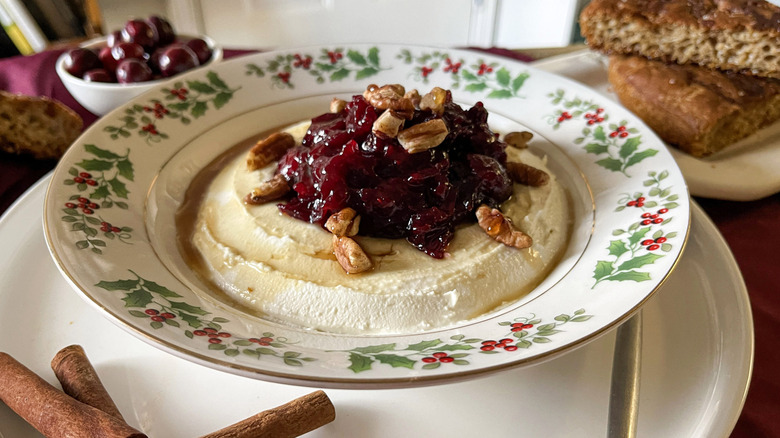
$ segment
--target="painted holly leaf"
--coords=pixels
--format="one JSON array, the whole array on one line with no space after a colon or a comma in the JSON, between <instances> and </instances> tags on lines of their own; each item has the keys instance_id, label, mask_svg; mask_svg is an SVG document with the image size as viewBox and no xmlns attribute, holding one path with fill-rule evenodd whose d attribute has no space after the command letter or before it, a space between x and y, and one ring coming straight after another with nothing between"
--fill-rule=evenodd
<instances>
[{"instance_id":1,"label":"painted holly leaf","mask_svg":"<svg viewBox=\"0 0 780 438\"><path fill-rule=\"evenodd\" d=\"M351 364L348 368L357 373L364 371L370 370L372 365L374 361L371 357L362 355L352 352L351 352L349 356L349 360Z\"/></svg>"},{"instance_id":2,"label":"painted holly leaf","mask_svg":"<svg viewBox=\"0 0 780 438\"><path fill-rule=\"evenodd\" d=\"M333 81L338 81L343 79L349 76L350 72L351 71L345 68L343 68L333 72L330 76L330 80Z\"/></svg>"},{"instance_id":3,"label":"painted holly leaf","mask_svg":"<svg viewBox=\"0 0 780 438\"><path fill-rule=\"evenodd\" d=\"M98 147L93 144L85 144L85 151L99 158L108 159L116 159L120 158L120 156L112 152Z\"/></svg>"},{"instance_id":4,"label":"painted holly leaf","mask_svg":"<svg viewBox=\"0 0 780 438\"><path fill-rule=\"evenodd\" d=\"M212 94L216 93L216 89L209 85L203 82L199 81L188 81L189 88L195 91L208 94Z\"/></svg>"},{"instance_id":5,"label":"painted holly leaf","mask_svg":"<svg viewBox=\"0 0 780 438\"><path fill-rule=\"evenodd\" d=\"M487 96L489 98L509 98L513 97L513 93L509 90L501 89L499 90L494 90L490 92Z\"/></svg>"},{"instance_id":6,"label":"painted holly leaf","mask_svg":"<svg viewBox=\"0 0 780 438\"><path fill-rule=\"evenodd\" d=\"M218 109L225 105L232 98L232 94L227 92L220 92L214 97L213 102L216 109Z\"/></svg>"},{"instance_id":7,"label":"painted holly leaf","mask_svg":"<svg viewBox=\"0 0 780 438\"><path fill-rule=\"evenodd\" d=\"M146 290L142 289L137 289L130 292L128 292L122 300L126 302L125 307L136 307L145 308L148 304L152 302L153 297L151 293Z\"/></svg>"},{"instance_id":8,"label":"painted holly leaf","mask_svg":"<svg viewBox=\"0 0 780 438\"><path fill-rule=\"evenodd\" d=\"M429 348L432 348L442 343L439 339L434 339L436 340L424 341L414 344L412 344L407 347L407 350L416 351L423 351Z\"/></svg>"},{"instance_id":9,"label":"painted holly leaf","mask_svg":"<svg viewBox=\"0 0 780 438\"><path fill-rule=\"evenodd\" d=\"M496 73L496 79L499 84L503 86L509 86L509 85L511 78L510 72L505 68L500 68Z\"/></svg>"},{"instance_id":10,"label":"painted holly leaf","mask_svg":"<svg viewBox=\"0 0 780 438\"><path fill-rule=\"evenodd\" d=\"M613 158L609 157L596 161L596 165L597 164L609 170L616 171L622 171L623 164L620 160Z\"/></svg>"},{"instance_id":11,"label":"painted holly leaf","mask_svg":"<svg viewBox=\"0 0 780 438\"><path fill-rule=\"evenodd\" d=\"M107 180L107 182L116 196L126 199L128 198L129 191L128 191L124 182L115 177L111 179Z\"/></svg>"},{"instance_id":12,"label":"painted holly leaf","mask_svg":"<svg viewBox=\"0 0 780 438\"><path fill-rule=\"evenodd\" d=\"M447 344L445 345L434 348L436 349L433 350L438 351L449 351L466 350L470 350L475 348L474 346L465 344Z\"/></svg>"},{"instance_id":13,"label":"painted holly leaf","mask_svg":"<svg viewBox=\"0 0 780 438\"><path fill-rule=\"evenodd\" d=\"M209 313L199 307L191 305L187 303L181 302L171 302L170 305L172 308L199 315L205 315Z\"/></svg>"},{"instance_id":14,"label":"painted holly leaf","mask_svg":"<svg viewBox=\"0 0 780 438\"><path fill-rule=\"evenodd\" d=\"M597 143L590 143L583 148L589 153L598 155L606 153L609 151L609 146L605 144Z\"/></svg>"},{"instance_id":15,"label":"painted holly leaf","mask_svg":"<svg viewBox=\"0 0 780 438\"><path fill-rule=\"evenodd\" d=\"M93 159L84 159L76 165L87 171L105 171L110 170L113 166L113 162L103 160Z\"/></svg>"},{"instance_id":16,"label":"painted holly leaf","mask_svg":"<svg viewBox=\"0 0 780 438\"><path fill-rule=\"evenodd\" d=\"M377 354L372 357L381 363L389 365L394 368L402 367L404 368L413 369L416 361L403 356L392 354Z\"/></svg>"},{"instance_id":17,"label":"painted holly leaf","mask_svg":"<svg viewBox=\"0 0 780 438\"><path fill-rule=\"evenodd\" d=\"M522 87L524 83L530 76L528 73L520 73L512 82L512 89L515 93Z\"/></svg>"},{"instance_id":18,"label":"painted holly leaf","mask_svg":"<svg viewBox=\"0 0 780 438\"><path fill-rule=\"evenodd\" d=\"M648 227L646 227L636 230L629 238L629 243L630 245L634 245L644 238L650 230L652 228Z\"/></svg>"},{"instance_id":19,"label":"painted holly leaf","mask_svg":"<svg viewBox=\"0 0 780 438\"><path fill-rule=\"evenodd\" d=\"M608 248L609 254L618 257L623 254L629 251L629 250L625 244L622 240L612 240Z\"/></svg>"},{"instance_id":20,"label":"painted holly leaf","mask_svg":"<svg viewBox=\"0 0 780 438\"><path fill-rule=\"evenodd\" d=\"M173 297L182 297L178 293L174 292L169 289L152 281L146 280L144 282L144 287L151 291L160 295L168 298Z\"/></svg>"},{"instance_id":21,"label":"painted holly leaf","mask_svg":"<svg viewBox=\"0 0 780 438\"><path fill-rule=\"evenodd\" d=\"M628 138L625 142L621 147L619 151L619 155L623 158L627 158L628 157L635 152L641 143L640 137L631 137L633 138Z\"/></svg>"},{"instance_id":22,"label":"painted holly leaf","mask_svg":"<svg viewBox=\"0 0 780 438\"><path fill-rule=\"evenodd\" d=\"M95 285L109 291L123 290L128 291L133 289L137 287L139 283L139 279L127 279L129 280L106 281L100 281Z\"/></svg>"},{"instance_id":23,"label":"painted holly leaf","mask_svg":"<svg viewBox=\"0 0 780 438\"><path fill-rule=\"evenodd\" d=\"M361 347L354 348L353 351L360 353L369 354L373 354L380 353L386 351L393 351L397 345L394 343L390 343L388 344L383 344L371 346Z\"/></svg>"},{"instance_id":24,"label":"painted holly leaf","mask_svg":"<svg viewBox=\"0 0 780 438\"><path fill-rule=\"evenodd\" d=\"M622 263L618 268L619 271L624 271L641 267L650 264L654 263L658 259L664 256L650 253L644 255L633 258Z\"/></svg>"},{"instance_id":25,"label":"painted holly leaf","mask_svg":"<svg viewBox=\"0 0 780 438\"><path fill-rule=\"evenodd\" d=\"M118 171L121 176L130 181L134 181L134 171L132 163L127 159L123 159L116 162L116 166Z\"/></svg>"},{"instance_id":26,"label":"painted holly leaf","mask_svg":"<svg viewBox=\"0 0 780 438\"><path fill-rule=\"evenodd\" d=\"M632 271L627 271L625 272L620 272L610 277L609 276L609 280L616 281L634 281L636 282L647 281L651 279L650 274L646 272Z\"/></svg>"},{"instance_id":27,"label":"painted holly leaf","mask_svg":"<svg viewBox=\"0 0 780 438\"><path fill-rule=\"evenodd\" d=\"M594 277L596 280L600 280L610 275L613 270L613 266L612 262L606 261L598 261L594 273Z\"/></svg>"},{"instance_id":28,"label":"painted holly leaf","mask_svg":"<svg viewBox=\"0 0 780 438\"><path fill-rule=\"evenodd\" d=\"M646 158L656 155L658 151L654 149L646 149L635 154L629 158L626 164L626 167L629 167L640 162Z\"/></svg>"}]
</instances>

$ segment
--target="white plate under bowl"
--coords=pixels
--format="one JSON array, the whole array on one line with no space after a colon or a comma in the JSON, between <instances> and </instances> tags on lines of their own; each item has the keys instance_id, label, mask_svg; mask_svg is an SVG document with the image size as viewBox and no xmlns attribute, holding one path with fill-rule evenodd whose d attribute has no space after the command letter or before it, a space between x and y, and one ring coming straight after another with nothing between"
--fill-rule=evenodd
<instances>
[{"instance_id":1,"label":"white plate under bowl","mask_svg":"<svg viewBox=\"0 0 780 438\"><path fill-rule=\"evenodd\" d=\"M687 182L691 195L717 199L740 201L752 201L780 192L780 123L775 123L709 157L703 158L696 158L669 145L669 150L677 162ZM532 65L571 78L590 87L604 96L617 102L619 98L611 91L607 78L607 58L590 50L585 50L537 61Z\"/></svg>"},{"instance_id":2,"label":"white plate under bowl","mask_svg":"<svg viewBox=\"0 0 780 438\"><path fill-rule=\"evenodd\" d=\"M686 240L690 218L688 194L683 177L664 145L645 125L622 107L582 85L522 63L467 51L391 45L359 45L344 47L308 47L242 57L186 74L137 98L95 123L68 151L55 170L47 193L44 218L46 240L54 259L67 280L89 302L115 323L166 351L221 370L271 381L317 386L361 388L412 386L448 382L548 359L598 337L632 314L658 289L677 263ZM563 259L536 289L512 305L459 326L400 336L337 336L277 324L239 311L198 288L171 242L175 239L172 219L189 178L226 148L257 133L324 113L332 97L359 94L371 83L399 83L425 92L435 86L452 89L455 101L467 106L482 101L491 114L489 122L496 131L527 129L535 133L530 149L545 156L572 198L573 234ZM482 342L509 339L513 348L485 351ZM226 334L215 344L194 332L207 328ZM154 321L149 313L165 310L176 318ZM75 207L81 197L100 208ZM115 231L100 231L102 221L113 224ZM658 245L641 244L658 238Z\"/></svg>"},{"instance_id":3,"label":"white plate under bowl","mask_svg":"<svg viewBox=\"0 0 780 438\"><path fill-rule=\"evenodd\" d=\"M41 179L0 220L0 323L0 350L9 353L53 385L58 384L49 364L56 351L70 344L81 344L127 422L154 437L183 438L201 436L305 394L313 389L250 379L204 367L166 353L126 333L73 293L48 256L40 222L48 177ZM690 239L678 266L658 292L642 307L644 326L638 436L648 438L684 437L697 438L728 437L741 411L749 383L753 357L753 327L748 294L737 265L726 243L701 209L694 205ZM581 348L539 365L513 369L458 384L376 391L326 389L336 409L336 421L305 436L313 438L349 437L392 438L400 436L499 437L516 436L519 427L524 435L573 438L606 436L607 413L614 330ZM0 433L7 438L41 438L40 434L0 402Z\"/></svg>"}]
</instances>

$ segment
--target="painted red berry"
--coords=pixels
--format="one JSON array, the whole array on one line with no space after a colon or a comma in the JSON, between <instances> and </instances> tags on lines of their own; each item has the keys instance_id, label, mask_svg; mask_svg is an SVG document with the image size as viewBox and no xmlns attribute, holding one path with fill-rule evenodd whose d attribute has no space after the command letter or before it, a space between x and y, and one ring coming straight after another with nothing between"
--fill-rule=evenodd
<instances>
[{"instance_id":1,"label":"painted red berry","mask_svg":"<svg viewBox=\"0 0 780 438\"><path fill-rule=\"evenodd\" d=\"M145 313L152 316L159 314L159 311L155 309L148 309L143 313Z\"/></svg>"},{"instance_id":2,"label":"painted red berry","mask_svg":"<svg viewBox=\"0 0 780 438\"><path fill-rule=\"evenodd\" d=\"M219 332L217 335L222 338L228 338L232 336L230 333L226 332Z\"/></svg>"},{"instance_id":3,"label":"painted red berry","mask_svg":"<svg viewBox=\"0 0 780 438\"><path fill-rule=\"evenodd\" d=\"M257 338L249 338L248 341L254 343L260 343L260 340Z\"/></svg>"},{"instance_id":4,"label":"painted red berry","mask_svg":"<svg viewBox=\"0 0 780 438\"><path fill-rule=\"evenodd\" d=\"M205 336L208 334L203 330L194 330L193 333L194 335L199 336Z\"/></svg>"},{"instance_id":5,"label":"painted red berry","mask_svg":"<svg viewBox=\"0 0 780 438\"><path fill-rule=\"evenodd\" d=\"M512 342L514 340L507 338L499 340L499 343L504 344L508 344Z\"/></svg>"},{"instance_id":6,"label":"painted red berry","mask_svg":"<svg viewBox=\"0 0 780 438\"><path fill-rule=\"evenodd\" d=\"M651 220L647 219L641 222L642 225L649 225L653 222Z\"/></svg>"},{"instance_id":7,"label":"painted red berry","mask_svg":"<svg viewBox=\"0 0 780 438\"><path fill-rule=\"evenodd\" d=\"M515 351L519 348L517 346L513 345L509 345L505 347L506 352L507 351Z\"/></svg>"},{"instance_id":8,"label":"painted red berry","mask_svg":"<svg viewBox=\"0 0 780 438\"><path fill-rule=\"evenodd\" d=\"M447 356L448 357L443 357L439 359L440 362L445 363L450 363L454 361L455 359L451 357Z\"/></svg>"},{"instance_id":9,"label":"painted red berry","mask_svg":"<svg viewBox=\"0 0 780 438\"><path fill-rule=\"evenodd\" d=\"M438 358L446 357L447 355L447 353L443 352L437 352L432 354L433 357Z\"/></svg>"},{"instance_id":10,"label":"painted red berry","mask_svg":"<svg viewBox=\"0 0 780 438\"><path fill-rule=\"evenodd\" d=\"M640 216L643 218L651 218L651 214L649 213L644 213Z\"/></svg>"},{"instance_id":11,"label":"painted red berry","mask_svg":"<svg viewBox=\"0 0 780 438\"><path fill-rule=\"evenodd\" d=\"M69 202L67 203L65 203L65 207L68 208L75 208L76 206L76 204Z\"/></svg>"},{"instance_id":12,"label":"painted red berry","mask_svg":"<svg viewBox=\"0 0 780 438\"><path fill-rule=\"evenodd\" d=\"M169 312L164 312L159 315L166 319L171 319L176 317L177 316Z\"/></svg>"},{"instance_id":13,"label":"painted red berry","mask_svg":"<svg viewBox=\"0 0 780 438\"><path fill-rule=\"evenodd\" d=\"M483 351L492 351L496 348L494 346L490 345L485 345L480 348Z\"/></svg>"},{"instance_id":14,"label":"painted red berry","mask_svg":"<svg viewBox=\"0 0 780 438\"><path fill-rule=\"evenodd\" d=\"M657 243L661 244L666 242L667 240L667 238L663 237L657 237L659 238L655 239L655 243Z\"/></svg>"},{"instance_id":15,"label":"painted red berry","mask_svg":"<svg viewBox=\"0 0 780 438\"><path fill-rule=\"evenodd\" d=\"M660 248L660 245L654 244L647 247L647 250L652 251L656 250Z\"/></svg>"},{"instance_id":16,"label":"painted red berry","mask_svg":"<svg viewBox=\"0 0 780 438\"><path fill-rule=\"evenodd\" d=\"M214 334L218 332L216 329L209 327L202 329L207 333Z\"/></svg>"},{"instance_id":17,"label":"painted red berry","mask_svg":"<svg viewBox=\"0 0 780 438\"><path fill-rule=\"evenodd\" d=\"M617 132L611 132L609 136L613 138L618 136L619 133Z\"/></svg>"},{"instance_id":18,"label":"painted red berry","mask_svg":"<svg viewBox=\"0 0 780 438\"><path fill-rule=\"evenodd\" d=\"M162 317L163 316L152 316L151 319L153 321L158 322L162 322L166 319Z\"/></svg>"},{"instance_id":19,"label":"painted red berry","mask_svg":"<svg viewBox=\"0 0 780 438\"><path fill-rule=\"evenodd\" d=\"M426 357L422 359L422 362L428 363L432 363L437 361L438 360L432 357Z\"/></svg>"},{"instance_id":20,"label":"painted red berry","mask_svg":"<svg viewBox=\"0 0 780 438\"><path fill-rule=\"evenodd\" d=\"M637 203L637 201L633 200L631 201L630 201L625 205L630 206L635 206Z\"/></svg>"},{"instance_id":21,"label":"painted red berry","mask_svg":"<svg viewBox=\"0 0 780 438\"><path fill-rule=\"evenodd\" d=\"M664 214L668 212L668 209L667 208L663 208L658 210L658 214Z\"/></svg>"},{"instance_id":22,"label":"painted red berry","mask_svg":"<svg viewBox=\"0 0 780 438\"><path fill-rule=\"evenodd\" d=\"M85 208L81 211L85 214L90 215L94 213L94 211L88 208Z\"/></svg>"},{"instance_id":23,"label":"painted red berry","mask_svg":"<svg viewBox=\"0 0 780 438\"><path fill-rule=\"evenodd\" d=\"M639 208L640 208L644 206L644 202L638 201L635 206Z\"/></svg>"},{"instance_id":24,"label":"painted red berry","mask_svg":"<svg viewBox=\"0 0 780 438\"><path fill-rule=\"evenodd\" d=\"M660 217L658 218L654 218L652 222L656 224L659 224L663 222L664 221L662 217L661 219Z\"/></svg>"},{"instance_id":25,"label":"painted red berry","mask_svg":"<svg viewBox=\"0 0 780 438\"><path fill-rule=\"evenodd\" d=\"M641 245L646 246L650 245L654 243L654 240L650 239L646 239L641 242Z\"/></svg>"},{"instance_id":26,"label":"painted red berry","mask_svg":"<svg viewBox=\"0 0 780 438\"><path fill-rule=\"evenodd\" d=\"M81 177L74 177L73 180L74 182L79 183L79 184L84 183L85 179Z\"/></svg>"},{"instance_id":27,"label":"painted red berry","mask_svg":"<svg viewBox=\"0 0 780 438\"><path fill-rule=\"evenodd\" d=\"M208 341L209 343L214 344L218 344L222 343L222 340L218 338L209 338Z\"/></svg>"},{"instance_id":28,"label":"painted red berry","mask_svg":"<svg viewBox=\"0 0 780 438\"><path fill-rule=\"evenodd\" d=\"M487 340L482 342L482 345L492 346L496 344L497 342L493 340Z\"/></svg>"},{"instance_id":29,"label":"painted red berry","mask_svg":"<svg viewBox=\"0 0 780 438\"><path fill-rule=\"evenodd\" d=\"M595 111L600 114L600 113L604 112L604 109L603 108L599 108Z\"/></svg>"},{"instance_id":30,"label":"painted red berry","mask_svg":"<svg viewBox=\"0 0 780 438\"><path fill-rule=\"evenodd\" d=\"M81 203L87 203L91 201L87 198L83 197L80 197L76 200Z\"/></svg>"},{"instance_id":31,"label":"painted red berry","mask_svg":"<svg viewBox=\"0 0 780 438\"><path fill-rule=\"evenodd\" d=\"M647 199L644 197L638 197L637 200L637 202L643 202Z\"/></svg>"},{"instance_id":32,"label":"painted red berry","mask_svg":"<svg viewBox=\"0 0 780 438\"><path fill-rule=\"evenodd\" d=\"M628 132L622 131L624 132L620 132L619 135L622 138L624 138L628 136L629 134Z\"/></svg>"}]
</instances>

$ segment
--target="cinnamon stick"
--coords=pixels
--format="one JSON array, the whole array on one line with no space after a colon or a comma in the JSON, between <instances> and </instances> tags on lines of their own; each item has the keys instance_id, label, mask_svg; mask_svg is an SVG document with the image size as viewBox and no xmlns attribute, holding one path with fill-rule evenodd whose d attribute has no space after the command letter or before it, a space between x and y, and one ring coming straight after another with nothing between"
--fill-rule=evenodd
<instances>
[{"instance_id":1,"label":"cinnamon stick","mask_svg":"<svg viewBox=\"0 0 780 438\"><path fill-rule=\"evenodd\" d=\"M81 402L60 391L6 353L0 352L0 399L47 438L81 437L86 438L146 438L146 435L129 426L124 422L98 409Z\"/></svg>"},{"instance_id":2,"label":"cinnamon stick","mask_svg":"<svg viewBox=\"0 0 780 438\"><path fill-rule=\"evenodd\" d=\"M272 409L267 410L220 430L204 436L203 438L293 438L314 430L334 420L335 416L335 408L325 393L319 390Z\"/></svg>"},{"instance_id":3,"label":"cinnamon stick","mask_svg":"<svg viewBox=\"0 0 780 438\"><path fill-rule=\"evenodd\" d=\"M84 350L80 345L70 345L60 350L53 358L51 366L65 393L79 401L98 409L120 420L125 420L100 380L94 368L88 359Z\"/></svg>"}]
</instances>

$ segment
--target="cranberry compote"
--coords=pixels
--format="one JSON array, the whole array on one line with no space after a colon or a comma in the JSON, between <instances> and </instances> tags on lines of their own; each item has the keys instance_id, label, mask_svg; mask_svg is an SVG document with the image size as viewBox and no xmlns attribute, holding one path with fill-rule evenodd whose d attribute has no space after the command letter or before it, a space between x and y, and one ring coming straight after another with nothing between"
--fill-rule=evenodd
<instances>
[{"instance_id":1,"label":"cranberry compote","mask_svg":"<svg viewBox=\"0 0 780 438\"><path fill-rule=\"evenodd\" d=\"M452 102L449 93L444 113L440 116L428 111L416 110L411 120L406 121L404 128L439 117L447 124L449 133L443 143L424 152L408 153L395 138L380 138L372 133L372 126L379 114L362 96L356 94L341 112L324 114L313 119L311 125L300 146L292 149L280 160L277 171L285 177L294 191L293 199L279 206L282 212L301 220L323 225L331 215L347 207L353 208L361 215L360 234L374 237L403 238L432 257L443 258L458 224L474 221L474 212L481 203L497 206L512 194L512 182L507 175L505 146L487 126L487 112L480 102L467 111Z\"/></svg>"}]
</instances>

